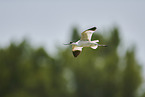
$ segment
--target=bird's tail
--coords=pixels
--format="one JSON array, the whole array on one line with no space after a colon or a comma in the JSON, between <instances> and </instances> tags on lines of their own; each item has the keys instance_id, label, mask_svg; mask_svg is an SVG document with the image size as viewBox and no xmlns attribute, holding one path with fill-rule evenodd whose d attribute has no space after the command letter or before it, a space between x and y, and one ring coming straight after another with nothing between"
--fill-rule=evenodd
<instances>
[{"instance_id":1,"label":"bird's tail","mask_svg":"<svg viewBox=\"0 0 145 97\"><path fill-rule=\"evenodd\" d=\"M99 42L99 40L93 40L94 43Z\"/></svg>"}]
</instances>

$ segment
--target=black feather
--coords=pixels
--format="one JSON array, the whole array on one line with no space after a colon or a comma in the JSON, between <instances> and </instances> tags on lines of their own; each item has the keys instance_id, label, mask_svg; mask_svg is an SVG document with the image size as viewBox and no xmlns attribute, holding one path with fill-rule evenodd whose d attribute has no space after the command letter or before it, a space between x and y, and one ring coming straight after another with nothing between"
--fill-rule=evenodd
<instances>
[{"instance_id":1,"label":"black feather","mask_svg":"<svg viewBox=\"0 0 145 97\"><path fill-rule=\"evenodd\" d=\"M98 28L95 27L91 27L93 28L87 29L90 30L94 31Z\"/></svg>"},{"instance_id":2,"label":"black feather","mask_svg":"<svg viewBox=\"0 0 145 97\"><path fill-rule=\"evenodd\" d=\"M72 51L74 56L75 57L76 57L82 52L78 50L74 51Z\"/></svg>"}]
</instances>

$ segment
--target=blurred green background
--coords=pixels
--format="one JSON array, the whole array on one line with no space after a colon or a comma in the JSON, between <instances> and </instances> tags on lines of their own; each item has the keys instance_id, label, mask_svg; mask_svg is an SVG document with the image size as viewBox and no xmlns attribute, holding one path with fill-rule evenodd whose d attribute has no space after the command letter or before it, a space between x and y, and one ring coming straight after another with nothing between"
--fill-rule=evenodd
<instances>
[{"instance_id":1,"label":"blurred green background","mask_svg":"<svg viewBox=\"0 0 145 97\"><path fill-rule=\"evenodd\" d=\"M73 57L70 46L65 47L67 48L57 47L58 52L53 56L46 52L43 47L33 47L29 41L25 40L20 43L13 42L7 47L0 48L0 97L145 97L145 92L142 87L143 83L143 79L141 66L136 58L136 53L134 45L133 47L125 52L124 56L120 56L118 50L120 43L121 38L119 35L120 31L117 27L113 27L115 28L108 30L108 37L103 36L102 34L94 33L92 39L99 39L101 44L107 44L108 48L100 47L95 50L88 48L84 48L82 53L76 58ZM70 36L70 40L77 41L80 37L80 33L77 28L73 28Z\"/></svg>"}]
</instances>

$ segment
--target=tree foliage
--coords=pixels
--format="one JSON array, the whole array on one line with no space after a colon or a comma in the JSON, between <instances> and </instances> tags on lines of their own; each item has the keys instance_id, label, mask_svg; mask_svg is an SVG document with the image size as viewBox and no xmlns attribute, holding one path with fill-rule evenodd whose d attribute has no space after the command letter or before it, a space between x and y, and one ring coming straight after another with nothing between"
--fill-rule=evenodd
<instances>
[{"instance_id":1,"label":"tree foliage","mask_svg":"<svg viewBox=\"0 0 145 97\"><path fill-rule=\"evenodd\" d=\"M110 46L106 48L100 47L95 50L88 48L84 48L82 53L76 58L72 56L70 47L64 49L60 49L57 55L57 58L53 58L41 47L36 49L31 46L25 39L22 43L18 44L12 43L9 47L1 48L0 51L0 97L137 97L137 91L140 86L142 82L141 67L138 63L137 59L135 57L135 50L128 50L122 61L117 52L117 49L120 43L119 31L118 28L114 28L111 32L107 32L111 34L109 38L105 38L99 34L94 34L92 39L99 39L101 44L107 44ZM74 28L72 34L72 41L77 41L80 37L78 32L76 28Z\"/></svg>"}]
</instances>

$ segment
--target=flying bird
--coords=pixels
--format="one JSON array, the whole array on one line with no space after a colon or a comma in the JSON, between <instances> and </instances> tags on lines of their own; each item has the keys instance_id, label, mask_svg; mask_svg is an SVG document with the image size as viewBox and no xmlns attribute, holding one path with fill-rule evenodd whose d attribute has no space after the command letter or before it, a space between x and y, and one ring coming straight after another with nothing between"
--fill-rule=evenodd
<instances>
[{"instance_id":1,"label":"flying bird","mask_svg":"<svg viewBox=\"0 0 145 97\"><path fill-rule=\"evenodd\" d=\"M88 29L81 33L81 39L76 42L71 42L67 44L64 45L72 45L72 50L74 57L77 57L81 52L83 47L92 47L90 48L95 49L99 46L107 47L107 45L104 45L98 44L99 40L95 40L91 41L92 34L94 33L97 28L95 27L91 27L93 28Z\"/></svg>"}]
</instances>

